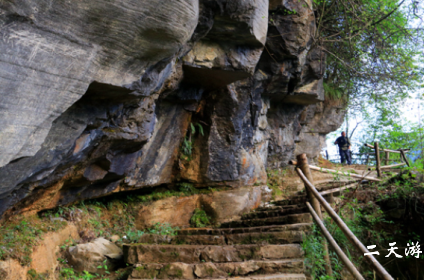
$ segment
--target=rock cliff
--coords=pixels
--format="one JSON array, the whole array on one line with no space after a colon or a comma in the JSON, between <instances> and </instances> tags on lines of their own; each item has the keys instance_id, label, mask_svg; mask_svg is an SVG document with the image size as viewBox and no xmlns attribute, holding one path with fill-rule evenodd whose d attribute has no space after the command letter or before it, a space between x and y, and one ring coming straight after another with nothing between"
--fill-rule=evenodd
<instances>
[{"instance_id":1,"label":"rock cliff","mask_svg":"<svg viewBox=\"0 0 424 280\"><path fill-rule=\"evenodd\" d=\"M0 217L4 218L22 211L38 211L119 192L172 186L179 182L190 182L196 187L238 187L267 184L266 169L284 167L296 152L306 151L312 159L319 154L325 134L338 128L343 118L343 106L324 99L323 80L326 55L314 46L315 18L310 1L280 0L188 0L159 1L155 0L123 0L74 2L37 0L12 0L0 3L0 178Z\"/></svg>"}]
</instances>

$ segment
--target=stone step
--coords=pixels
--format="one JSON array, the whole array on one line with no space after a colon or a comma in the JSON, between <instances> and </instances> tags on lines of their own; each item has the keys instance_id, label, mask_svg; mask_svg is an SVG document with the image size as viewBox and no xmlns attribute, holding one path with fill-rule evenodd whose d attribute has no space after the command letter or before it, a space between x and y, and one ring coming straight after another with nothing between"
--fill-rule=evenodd
<instances>
[{"instance_id":1,"label":"stone step","mask_svg":"<svg viewBox=\"0 0 424 280\"><path fill-rule=\"evenodd\" d=\"M179 262L166 264L136 264L129 279L185 279L208 278L219 278L233 276L245 277L248 275L255 274L255 276L262 274L287 273L303 273L304 269L303 259L293 259L289 260L282 260L266 261L262 260L241 262L217 263L208 262L193 264L188 264Z\"/></svg>"},{"instance_id":2,"label":"stone step","mask_svg":"<svg viewBox=\"0 0 424 280\"><path fill-rule=\"evenodd\" d=\"M303 274L274 274L272 275L258 275L241 277L237 277L231 278L233 277L217 278L207 278L199 279L199 278L196 280L305 280L307 279L305 275ZM140 278L129 278L129 280L150 280L153 278L144 278L146 279ZM183 278L186 279L190 279L188 278Z\"/></svg>"},{"instance_id":3,"label":"stone step","mask_svg":"<svg viewBox=\"0 0 424 280\"><path fill-rule=\"evenodd\" d=\"M295 196L286 200L274 201L272 204L280 206L289 205L305 204L307 200L307 196Z\"/></svg>"},{"instance_id":4,"label":"stone step","mask_svg":"<svg viewBox=\"0 0 424 280\"><path fill-rule=\"evenodd\" d=\"M277 206L279 205L274 205L270 204L267 206L260 207L255 209L256 212L261 211L265 211L282 210L296 208L302 207L306 206L302 203L303 204L287 205L283 205Z\"/></svg>"},{"instance_id":5,"label":"stone step","mask_svg":"<svg viewBox=\"0 0 424 280\"><path fill-rule=\"evenodd\" d=\"M220 228L216 229L208 228L194 228L182 229L178 231L178 236L189 235L189 236L196 235L220 235L235 234L255 232L273 232L288 231L286 230L293 231L310 231L313 223L296 223L298 224L279 225L275 225L255 227L228 228Z\"/></svg>"},{"instance_id":6,"label":"stone step","mask_svg":"<svg viewBox=\"0 0 424 280\"><path fill-rule=\"evenodd\" d=\"M287 244L300 243L304 240L305 232L303 231L284 231L282 232L261 232L243 233L237 234L225 235L226 241L228 245L243 244Z\"/></svg>"},{"instance_id":7,"label":"stone step","mask_svg":"<svg viewBox=\"0 0 424 280\"><path fill-rule=\"evenodd\" d=\"M241 220L254 219L265 218L282 216L290 214L309 213L307 206L306 205L302 207L297 207L282 209L266 211L251 212L243 215Z\"/></svg>"},{"instance_id":8,"label":"stone step","mask_svg":"<svg viewBox=\"0 0 424 280\"><path fill-rule=\"evenodd\" d=\"M204 262L238 262L250 260L271 260L303 258L303 251L300 245L296 244L276 245L231 245L219 246L211 245L207 246L191 245L154 245L132 244L125 244L123 248L126 263L133 264L164 263L183 262L188 264Z\"/></svg>"},{"instance_id":9,"label":"stone step","mask_svg":"<svg viewBox=\"0 0 424 280\"><path fill-rule=\"evenodd\" d=\"M312 222L312 216L308 213L304 213L302 214L295 214L277 217L257 219L243 220L239 220L221 224L221 228L227 228L248 227L253 227L271 225L285 224L308 223Z\"/></svg>"},{"instance_id":10,"label":"stone step","mask_svg":"<svg viewBox=\"0 0 424 280\"><path fill-rule=\"evenodd\" d=\"M137 243L150 244L167 245L165 244L184 245L227 245L226 241L225 236L220 234L216 235L202 235L198 234L194 235L167 236L148 234L144 234L146 235L141 236Z\"/></svg>"},{"instance_id":11,"label":"stone step","mask_svg":"<svg viewBox=\"0 0 424 280\"><path fill-rule=\"evenodd\" d=\"M253 232L218 235L191 235L171 236L149 235L143 235L136 243L164 245L168 244L181 245L227 245L250 244L285 244L298 243L302 242L305 232L301 230L284 230L286 231Z\"/></svg>"}]
</instances>

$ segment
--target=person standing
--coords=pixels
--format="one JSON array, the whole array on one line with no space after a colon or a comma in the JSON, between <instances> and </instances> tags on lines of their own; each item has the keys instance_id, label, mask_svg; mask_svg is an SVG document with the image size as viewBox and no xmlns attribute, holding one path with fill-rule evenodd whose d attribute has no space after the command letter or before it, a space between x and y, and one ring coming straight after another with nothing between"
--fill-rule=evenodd
<instances>
[{"instance_id":1,"label":"person standing","mask_svg":"<svg viewBox=\"0 0 424 280\"><path fill-rule=\"evenodd\" d=\"M340 134L343 136L338 137L334 143L335 145L336 143L339 147L339 151L341 158L341 163L343 164L345 161L346 160L348 165L352 164L351 163L351 159L350 154L351 145L350 140L346 137L346 133L344 131Z\"/></svg>"}]
</instances>

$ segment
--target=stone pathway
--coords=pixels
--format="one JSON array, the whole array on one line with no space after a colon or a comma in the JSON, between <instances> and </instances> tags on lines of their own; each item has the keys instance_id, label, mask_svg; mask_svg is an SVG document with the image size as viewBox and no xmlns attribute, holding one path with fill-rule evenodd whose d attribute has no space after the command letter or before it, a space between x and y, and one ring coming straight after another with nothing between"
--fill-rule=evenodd
<instances>
[{"instance_id":1,"label":"stone pathway","mask_svg":"<svg viewBox=\"0 0 424 280\"><path fill-rule=\"evenodd\" d=\"M135 265L129 280L160 279L228 279L251 280L305 280L304 269L303 251L300 244L306 231L310 230L312 223L312 219L305 206L306 197L297 196L290 200L278 201L267 207L261 207L250 213L243 215L240 220L222 224L220 229L190 229L180 230L178 236L172 237L164 237L149 235L143 236L139 244L132 244L124 245L125 261L129 264Z\"/></svg>"}]
</instances>

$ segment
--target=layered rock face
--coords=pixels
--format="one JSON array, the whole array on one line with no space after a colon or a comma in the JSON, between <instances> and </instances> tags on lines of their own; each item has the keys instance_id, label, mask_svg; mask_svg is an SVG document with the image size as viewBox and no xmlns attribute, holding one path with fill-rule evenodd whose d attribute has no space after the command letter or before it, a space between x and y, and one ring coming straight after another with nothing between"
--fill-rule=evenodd
<instances>
[{"instance_id":1,"label":"layered rock face","mask_svg":"<svg viewBox=\"0 0 424 280\"><path fill-rule=\"evenodd\" d=\"M125 0L76 2L50 1L12 1L0 3L0 70L0 177L0 216L4 218L21 211L37 211L119 192L157 187L172 188L177 182L190 182L196 187L236 187L266 184L266 168L284 167L297 151L306 149L311 157L317 157L325 134L338 128L344 115L340 106L324 101L322 78L325 67L325 55L318 49L312 48L315 20L310 1L238 0L211 0L137 1Z\"/></svg>"}]
</instances>

